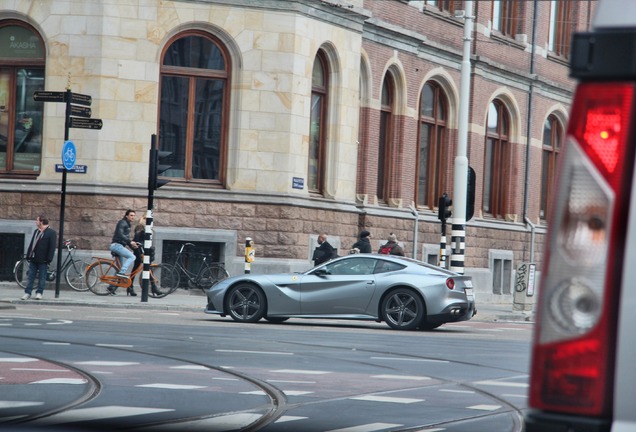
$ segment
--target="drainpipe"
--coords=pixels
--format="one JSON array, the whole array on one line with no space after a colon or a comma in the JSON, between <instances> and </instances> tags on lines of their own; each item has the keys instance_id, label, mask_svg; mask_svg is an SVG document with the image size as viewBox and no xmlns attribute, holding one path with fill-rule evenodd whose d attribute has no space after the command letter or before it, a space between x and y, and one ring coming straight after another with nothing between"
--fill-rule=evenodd
<instances>
[{"instance_id":1,"label":"drainpipe","mask_svg":"<svg viewBox=\"0 0 636 432\"><path fill-rule=\"evenodd\" d=\"M528 217L528 207L529 193L528 193L530 181L529 175L530 167L531 142L532 136L531 132L532 122L533 96L535 73L536 34L538 22L537 18L538 4L538 0L533 0L533 26L531 42L530 82L528 98L526 145L526 156L524 189L523 220L530 225L531 235L531 251L530 262L534 262L534 249L535 225L533 225Z\"/></svg>"}]
</instances>

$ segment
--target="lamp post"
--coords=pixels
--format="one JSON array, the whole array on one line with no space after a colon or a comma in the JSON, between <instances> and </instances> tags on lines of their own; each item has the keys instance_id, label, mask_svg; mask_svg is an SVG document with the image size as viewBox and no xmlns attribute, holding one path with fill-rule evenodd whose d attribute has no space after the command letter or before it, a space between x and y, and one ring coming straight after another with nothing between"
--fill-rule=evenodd
<instances>
[{"instance_id":1,"label":"lamp post","mask_svg":"<svg viewBox=\"0 0 636 432\"><path fill-rule=\"evenodd\" d=\"M473 1L468 0L463 3L465 7L464 16L464 26L463 49L461 68L458 132L458 141L457 152L454 164L453 208L451 234L451 255L450 270L464 275L465 230L466 220L466 212L468 169L467 147L470 94L470 74L471 70L470 57L470 51L472 39L473 15Z\"/></svg>"}]
</instances>

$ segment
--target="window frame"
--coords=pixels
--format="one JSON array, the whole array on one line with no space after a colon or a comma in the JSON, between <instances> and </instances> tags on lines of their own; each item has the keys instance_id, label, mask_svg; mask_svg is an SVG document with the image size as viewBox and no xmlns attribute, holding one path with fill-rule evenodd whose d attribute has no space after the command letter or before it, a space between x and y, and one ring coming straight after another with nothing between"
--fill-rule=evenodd
<instances>
[{"instance_id":1,"label":"window frame","mask_svg":"<svg viewBox=\"0 0 636 432\"><path fill-rule=\"evenodd\" d=\"M572 26L573 6L571 1L563 0L558 1L552 0L550 7L550 13L548 39L548 50L554 54L567 59L570 55L570 46L573 30Z\"/></svg>"},{"instance_id":2,"label":"window frame","mask_svg":"<svg viewBox=\"0 0 636 432\"><path fill-rule=\"evenodd\" d=\"M501 100L495 99L489 103L489 111L486 121L486 126L484 158L484 177L482 209L484 213L498 219L505 219L507 211L510 176L511 154L510 131L510 115L505 105ZM497 123L495 133L490 132L488 127L490 114L490 105L494 105L497 113Z\"/></svg>"},{"instance_id":3,"label":"window frame","mask_svg":"<svg viewBox=\"0 0 636 432\"><path fill-rule=\"evenodd\" d=\"M416 154L415 201L418 207L436 208L438 204L438 198L443 193L445 186L445 175L449 156L447 122L448 114L448 100L441 86L436 81L427 81L421 91L418 118L418 150ZM422 142L422 134L424 126L429 129L427 147L427 161L426 168L427 172L424 199L420 201L420 185ZM432 103L433 109L432 117L426 116L422 113L424 98L424 92L427 85L432 89L433 97ZM441 108L443 113L438 112Z\"/></svg>"},{"instance_id":4,"label":"window frame","mask_svg":"<svg viewBox=\"0 0 636 432\"><path fill-rule=\"evenodd\" d=\"M390 190L391 160L392 143L394 130L394 114L395 94L396 90L395 85L395 80L388 70L382 82L382 87L380 91L380 105L378 147L378 156L376 194L377 202L387 202ZM384 100L384 92L385 88L387 92L388 104Z\"/></svg>"},{"instance_id":5,"label":"window frame","mask_svg":"<svg viewBox=\"0 0 636 432\"><path fill-rule=\"evenodd\" d=\"M494 0L493 3L492 15L493 19L492 23L493 25L493 29L496 30L503 35L512 38L514 38L518 32L519 28L518 29L520 7L518 0Z\"/></svg>"},{"instance_id":6,"label":"window frame","mask_svg":"<svg viewBox=\"0 0 636 432\"><path fill-rule=\"evenodd\" d=\"M317 61L320 66L322 71L323 81L323 85L315 84L312 76L310 103L309 138L308 158L307 173L307 183L308 191L313 194L324 195L325 187L326 156L327 140L327 121L329 98L329 65L327 57L323 50L319 50L316 54L312 68L312 74ZM321 99L319 110L320 118L318 128L318 136L316 141L318 145L317 153L316 180L316 187L313 187L313 182L311 178L311 168L312 142L314 141L312 127L312 120L314 116L314 105L313 101L315 96Z\"/></svg>"},{"instance_id":7,"label":"window frame","mask_svg":"<svg viewBox=\"0 0 636 432\"><path fill-rule=\"evenodd\" d=\"M200 30L188 30L175 35L168 40L163 49L160 57L159 98L157 120L158 130L161 127L163 77L188 78L188 97L187 101L188 111L186 115L186 141L184 149L184 177L161 176L161 178L172 182L192 184L203 184L214 187L221 188L225 186L227 170L228 137L229 131L231 75L232 63L228 50L222 41L213 34ZM197 102L196 91L198 80L223 80L224 84L223 92L222 113L219 148L218 165L218 179L193 178L195 125L197 115L196 106ZM186 37L200 37L206 39L216 46L223 57L225 69L205 69L192 67L165 65L165 58L173 44ZM159 130L157 141L158 150L166 150L161 147L162 138Z\"/></svg>"},{"instance_id":8,"label":"window frame","mask_svg":"<svg viewBox=\"0 0 636 432\"><path fill-rule=\"evenodd\" d=\"M550 133L549 142L546 142L546 124L544 124L542 144L541 189L539 214L541 221L547 221L550 211L550 204L554 195L556 187L556 172L558 165L558 161L565 136L565 131L563 125L556 115L550 114L545 122L550 124Z\"/></svg>"},{"instance_id":9,"label":"window frame","mask_svg":"<svg viewBox=\"0 0 636 432\"><path fill-rule=\"evenodd\" d=\"M16 105L17 79L18 71L26 68L36 70L41 70L44 78L42 85L42 90L45 90L46 76L46 47L44 41L40 32L26 22L14 19L4 19L0 21L0 27L20 27L26 29L36 37L42 48L42 57L37 58L19 57L10 57L0 58L0 69L9 70L9 93L8 98L5 102L6 110L2 113L7 115L7 140L5 156L5 164L4 168L0 168L0 178L22 178L31 179L36 178L42 173L42 160L45 145L43 125L44 113L44 106L42 109L41 124L38 125L41 131L41 138L38 169L15 169L15 156L16 152L15 143L15 134L18 110Z\"/></svg>"}]
</instances>

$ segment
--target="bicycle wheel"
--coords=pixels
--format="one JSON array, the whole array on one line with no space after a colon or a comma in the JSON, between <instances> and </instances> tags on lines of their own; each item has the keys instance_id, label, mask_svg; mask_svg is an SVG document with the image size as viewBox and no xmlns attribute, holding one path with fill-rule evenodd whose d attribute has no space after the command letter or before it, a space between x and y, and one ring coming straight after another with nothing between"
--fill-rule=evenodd
<instances>
[{"instance_id":1,"label":"bicycle wheel","mask_svg":"<svg viewBox=\"0 0 636 432\"><path fill-rule=\"evenodd\" d=\"M67 283L73 290L81 292L90 290L89 288L86 275L89 264L81 260L77 259L71 261L66 269L65 274L65 279Z\"/></svg>"},{"instance_id":2,"label":"bicycle wheel","mask_svg":"<svg viewBox=\"0 0 636 432\"><path fill-rule=\"evenodd\" d=\"M180 278L178 271L171 264L152 264L150 268L150 277L149 296L156 298L162 298L174 292L177 288L179 286Z\"/></svg>"},{"instance_id":3,"label":"bicycle wheel","mask_svg":"<svg viewBox=\"0 0 636 432\"><path fill-rule=\"evenodd\" d=\"M116 289L117 287L101 281L99 277L106 276L115 276L118 270L111 264L107 262L94 262L87 267L86 276L87 285L90 291L97 295L103 296L110 295L112 289Z\"/></svg>"},{"instance_id":4,"label":"bicycle wheel","mask_svg":"<svg viewBox=\"0 0 636 432\"><path fill-rule=\"evenodd\" d=\"M203 269L198 280L198 287L205 292L216 283L229 277L229 274L222 265L218 264L210 264Z\"/></svg>"},{"instance_id":5,"label":"bicycle wheel","mask_svg":"<svg viewBox=\"0 0 636 432\"><path fill-rule=\"evenodd\" d=\"M27 272L29 267L29 263L26 258L22 258L22 259L18 261L14 267L14 278L18 285L22 288L26 288L27 280Z\"/></svg>"}]
</instances>

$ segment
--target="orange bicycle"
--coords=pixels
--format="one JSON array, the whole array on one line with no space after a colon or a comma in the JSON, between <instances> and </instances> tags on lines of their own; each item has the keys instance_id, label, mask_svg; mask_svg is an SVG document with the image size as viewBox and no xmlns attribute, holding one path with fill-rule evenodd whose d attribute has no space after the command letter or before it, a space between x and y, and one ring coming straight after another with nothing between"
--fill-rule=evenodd
<instances>
[{"instance_id":1,"label":"orange bicycle","mask_svg":"<svg viewBox=\"0 0 636 432\"><path fill-rule=\"evenodd\" d=\"M121 262L119 256L111 254L112 258L93 257L94 261L86 268L86 279L89 290L95 294L100 296L115 295L117 288L126 288L129 295L128 287L131 287L135 277L139 274L139 281L141 285L142 277L143 264L137 266L130 275L130 278L118 277L117 274L121 268ZM168 264L150 264L149 296L156 298L161 298L166 296L173 292L177 289L179 281L178 274L174 267Z\"/></svg>"}]
</instances>

